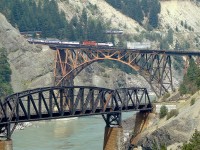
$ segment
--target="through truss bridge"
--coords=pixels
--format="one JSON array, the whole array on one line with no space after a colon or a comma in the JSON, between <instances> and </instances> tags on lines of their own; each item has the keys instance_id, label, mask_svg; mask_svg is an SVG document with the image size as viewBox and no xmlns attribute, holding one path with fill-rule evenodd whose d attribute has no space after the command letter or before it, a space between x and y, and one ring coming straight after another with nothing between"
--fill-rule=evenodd
<instances>
[{"instance_id":1,"label":"through truss bridge","mask_svg":"<svg viewBox=\"0 0 200 150\"><path fill-rule=\"evenodd\" d=\"M25 122L45 120L74 117L77 116L77 117L95 115L104 115L104 118L108 126L113 124L118 119L110 121L110 118L119 114L124 111L141 111L150 112L152 109L152 105L146 88L135 88L137 87L118 89L114 90L110 89L96 87L82 86L76 86L72 87L51 87L41 88L30 90L25 91L11 95L5 98L5 100L0 102L0 133L6 133L5 137L9 139L15 128L18 123ZM110 114L107 118L107 120L105 116L106 114ZM11 124L15 124L13 128L11 128Z\"/></svg>"}]
</instances>

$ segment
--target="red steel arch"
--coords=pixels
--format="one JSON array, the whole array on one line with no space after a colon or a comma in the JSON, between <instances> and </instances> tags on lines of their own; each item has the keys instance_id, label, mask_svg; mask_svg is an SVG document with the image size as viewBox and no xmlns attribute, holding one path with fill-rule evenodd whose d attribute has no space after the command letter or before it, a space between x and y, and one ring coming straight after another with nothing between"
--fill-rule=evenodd
<instances>
[{"instance_id":1,"label":"red steel arch","mask_svg":"<svg viewBox=\"0 0 200 150\"><path fill-rule=\"evenodd\" d=\"M163 95L164 93L169 91L170 89L173 90L172 82L171 61L170 55L166 55L165 53L153 52L148 53L142 52L138 50L132 50L110 49L103 49L95 47L86 48L72 48L56 49L55 56L55 64L54 69L55 85L70 85L75 77L79 73L86 67L94 62L102 60L112 60L120 62L127 65L141 74L151 86L153 91L155 92L157 96Z\"/></svg>"}]
</instances>

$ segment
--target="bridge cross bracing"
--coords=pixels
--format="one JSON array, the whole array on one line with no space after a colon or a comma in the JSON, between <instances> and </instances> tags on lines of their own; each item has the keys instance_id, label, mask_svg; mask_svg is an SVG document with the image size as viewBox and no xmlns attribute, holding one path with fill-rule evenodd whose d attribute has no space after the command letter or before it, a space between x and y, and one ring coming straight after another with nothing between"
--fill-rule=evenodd
<instances>
[{"instance_id":1,"label":"bridge cross bracing","mask_svg":"<svg viewBox=\"0 0 200 150\"><path fill-rule=\"evenodd\" d=\"M162 95L167 92L174 90L172 78L172 55L186 56L185 73L189 65L188 60L193 57L195 57L196 62L199 63L200 52L196 51L176 51L154 50L139 50L133 49L111 48L85 47L73 47L51 46L52 49L56 50L55 55L55 64L54 69L55 85L68 85L72 84L73 79L86 67L94 62L104 60L112 60L120 62L130 67L135 70L141 75L142 75L149 84L154 92L158 97Z\"/></svg>"},{"instance_id":2,"label":"bridge cross bracing","mask_svg":"<svg viewBox=\"0 0 200 150\"><path fill-rule=\"evenodd\" d=\"M155 52L149 53L142 53L139 51L135 51L115 49L107 49L85 48L69 48L65 49L56 49L54 73L56 85L69 85L72 80L86 67L94 62L103 60L107 59L108 60L112 60L120 62L127 65L141 74L146 80L150 85L153 90L157 96L163 95L163 93L170 91L168 90L173 90L172 80L171 63L171 59L169 55L163 54L159 54Z\"/></svg>"},{"instance_id":3,"label":"bridge cross bracing","mask_svg":"<svg viewBox=\"0 0 200 150\"><path fill-rule=\"evenodd\" d=\"M6 97L4 101L0 102L0 133L8 133L3 137L10 138L15 128L15 126L11 130L11 123L16 125L21 122L27 122L34 121L55 119L62 118L66 118L78 116L95 115L100 115L114 113L112 114L120 113L124 111L151 111L152 109L151 103L148 94L147 90L144 88L140 88L134 87L130 88L118 89L114 90L110 89L94 87L88 87L80 86L66 87L51 87L35 89L13 94L7 97ZM112 122L109 123L112 124Z\"/></svg>"}]
</instances>

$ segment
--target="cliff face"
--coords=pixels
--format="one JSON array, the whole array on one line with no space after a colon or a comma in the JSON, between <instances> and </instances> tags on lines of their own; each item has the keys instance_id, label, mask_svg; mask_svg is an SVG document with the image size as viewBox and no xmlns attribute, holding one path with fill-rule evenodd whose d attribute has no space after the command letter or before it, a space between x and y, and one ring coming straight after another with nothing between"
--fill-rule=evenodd
<instances>
[{"instance_id":1,"label":"cliff face","mask_svg":"<svg viewBox=\"0 0 200 150\"><path fill-rule=\"evenodd\" d=\"M11 67L12 73L11 82L14 92L16 92L24 90L29 88L33 88L37 86L45 86L53 84L52 79L52 70L54 55L53 51L48 48L44 48L34 45L30 45L23 36L20 35L19 31L12 27L7 21L5 17L1 14L0 15L0 47L4 47L7 50L8 54L9 62Z\"/></svg>"}]
</instances>

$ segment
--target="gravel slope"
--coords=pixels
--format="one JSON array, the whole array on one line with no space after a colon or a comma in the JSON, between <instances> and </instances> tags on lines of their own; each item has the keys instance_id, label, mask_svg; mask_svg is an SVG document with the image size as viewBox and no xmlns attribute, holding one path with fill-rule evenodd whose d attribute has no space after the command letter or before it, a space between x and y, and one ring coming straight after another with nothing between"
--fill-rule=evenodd
<instances>
[{"instance_id":1,"label":"gravel slope","mask_svg":"<svg viewBox=\"0 0 200 150\"><path fill-rule=\"evenodd\" d=\"M168 26L172 27L174 30L176 27L176 26L182 31L184 31L189 32L182 26L181 25L181 21L185 22L183 23L187 22L187 25L193 27L195 30L195 32L199 32L200 30L200 20L199 16L200 12L200 8L196 3L189 1L177 1L173 0L171 1L161 1L161 8L160 19L162 28L167 29Z\"/></svg>"}]
</instances>

